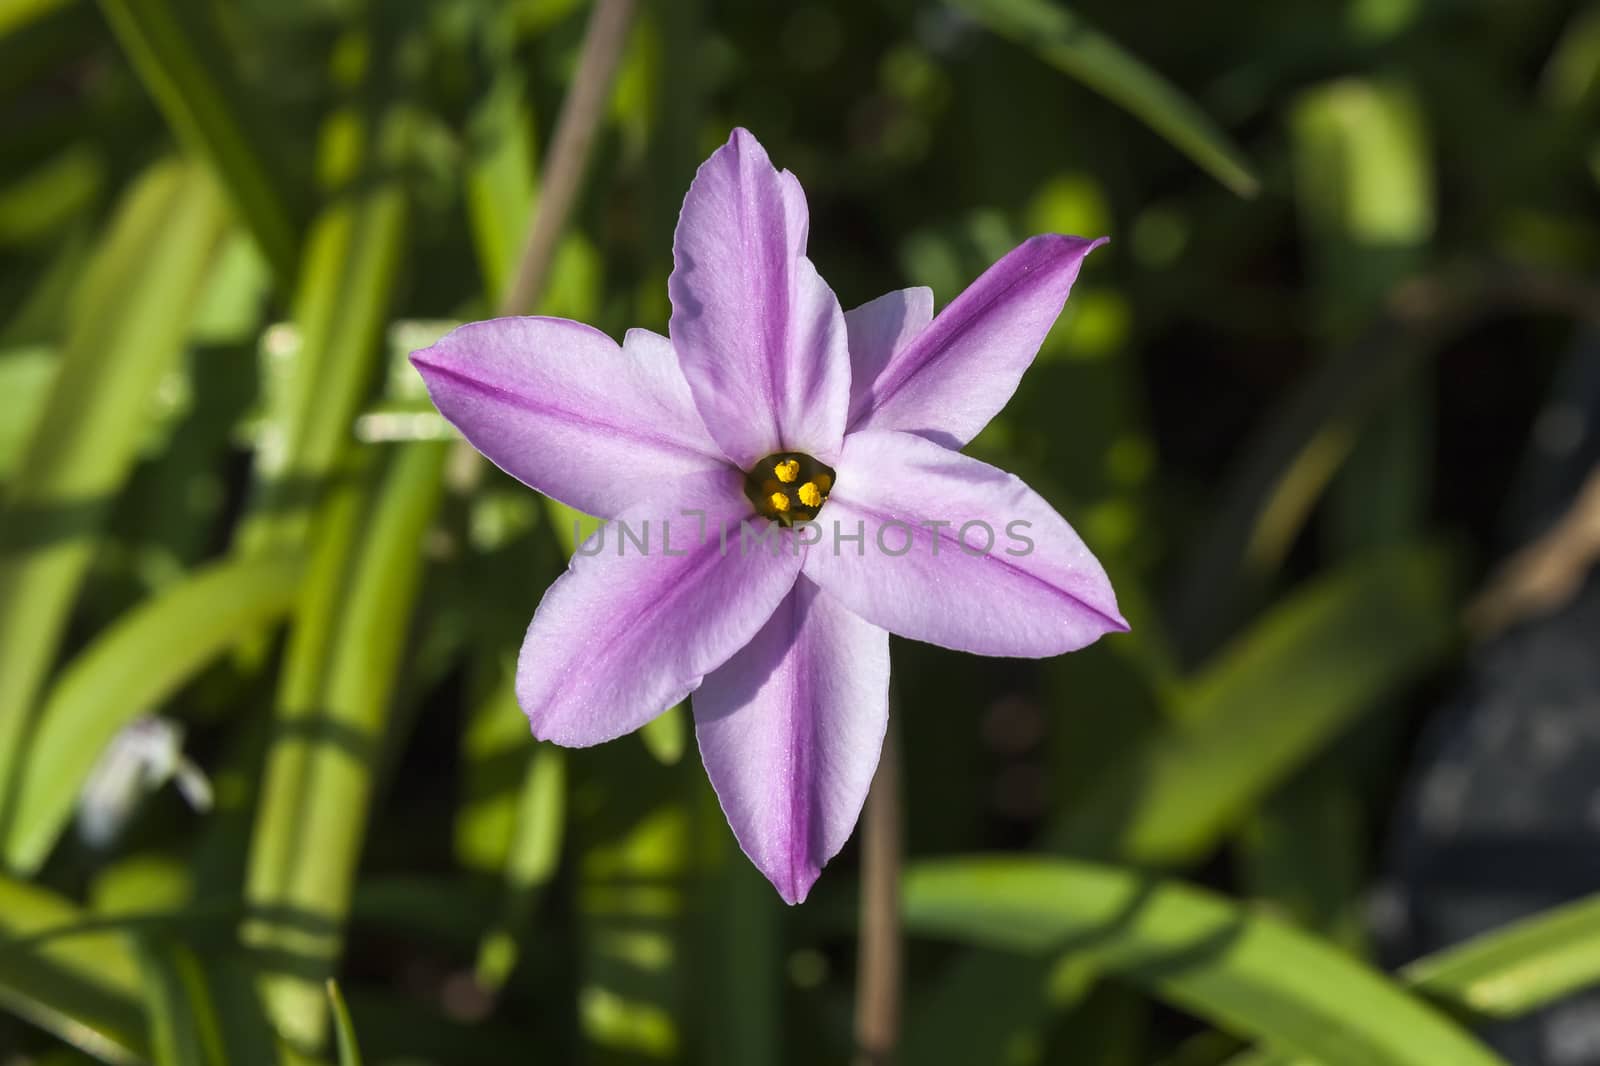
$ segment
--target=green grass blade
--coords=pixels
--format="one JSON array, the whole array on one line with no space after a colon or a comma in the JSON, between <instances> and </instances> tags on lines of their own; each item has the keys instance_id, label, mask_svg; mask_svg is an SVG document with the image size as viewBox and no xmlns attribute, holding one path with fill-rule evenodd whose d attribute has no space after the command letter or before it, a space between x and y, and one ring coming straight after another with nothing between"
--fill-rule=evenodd
<instances>
[{"instance_id":1,"label":"green grass blade","mask_svg":"<svg viewBox=\"0 0 1600 1066\"><path fill-rule=\"evenodd\" d=\"M1398 972L1399 979L1442 1007L1468 1016L1511 1020L1538 1011L1574 993L1600 984L1600 898L1600 894L1553 908L1414 961ZM1253 1048L1229 1060L1228 1066L1287 1066L1298 1061L1294 1055L1270 1048Z\"/></svg>"},{"instance_id":2,"label":"green grass blade","mask_svg":"<svg viewBox=\"0 0 1600 1066\"><path fill-rule=\"evenodd\" d=\"M353 1026L345 1000L336 981L329 979L326 986L334 1020L339 1066L361 1066L362 1061Z\"/></svg>"},{"instance_id":3,"label":"green grass blade","mask_svg":"<svg viewBox=\"0 0 1600 1066\"><path fill-rule=\"evenodd\" d=\"M301 822L301 800L324 676L336 637L339 610L344 598L346 572L360 533L362 517L371 503L368 471L364 468L351 471L326 498L312 540L312 551L296 608L280 674L275 704L277 737L272 744L264 769L246 880L246 897L253 905L264 906L278 901L285 892Z\"/></svg>"},{"instance_id":4,"label":"green grass blade","mask_svg":"<svg viewBox=\"0 0 1600 1066\"><path fill-rule=\"evenodd\" d=\"M1234 193L1248 198L1259 192L1259 182L1240 151L1204 112L1165 78L1071 12L1042 0L951 0L958 7L992 31L1036 52L1044 61L1130 112Z\"/></svg>"},{"instance_id":5,"label":"green grass blade","mask_svg":"<svg viewBox=\"0 0 1600 1066\"><path fill-rule=\"evenodd\" d=\"M1504 1066L1503 1062L1447 1018L1379 974L1305 934L1200 889L1115 868L1061 860L1014 858L972 858L916 864L908 870L905 885L905 921L914 933L1031 953L1082 953L1103 967L1222 1027L1316 1059L1324 1066Z\"/></svg>"},{"instance_id":6,"label":"green grass blade","mask_svg":"<svg viewBox=\"0 0 1600 1066\"><path fill-rule=\"evenodd\" d=\"M90 886L93 909L78 929L66 926L35 930L34 943L66 942L90 932L125 932L139 967L153 1053L157 1065L170 1062L208 1066L287 1066L290 1061L275 1038L255 988L255 976L239 953L222 939L236 923L242 907L232 895L201 900L193 866L175 853L139 852L100 867Z\"/></svg>"},{"instance_id":7,"label":"green grass blade","mask_svg":"<svg viewBox=\"0 0 1600 1066\"><path fill-rule=\"evenodd\" d=\"M225 210L212 181L198 168L167 161L150 169L125 196L106 239L78 289L74 320L47 404L23 456L0 515L0 829L7 823L17 781L14 772L34 701L50 667L92 552L96 531L135 460L141 433L150 419L149 400L162 376L177 363L205 272L224 230Z\"/></svg>"},{"instance_id":8,"label":"green grass blade","mask_svg":"<svg viewBox=\"0 0 1600 1066\"><path fill-rule=\"evenodd\" d=\"M123 934L103 931L36 944L20 943L39 931L81 924L85 917L79 908L45 889L0 877L0 1007L33 1023L101 1061L116 1063L143 1061L147 1054L145 1024L140 1005L140 980L137 967Z\"/></svg>"},{"instance_id":9,"label":"green grass blade","mask_svg":"<svg viewBox=\"0 0 1600 1066\"><path fill-rule=\"evenodd\" d=\"M513 277L537 191L533 114L527 99L525 77L516 60L513 35L497 24L498 32L487 34L484 47L492 53L493 70L491 84L471 116L464 190L465 204L489 306L497 305Z\"/></svg>"},{"instance_id":10,"label":"green grass blade","mask_svg":"<svg viewBox=\"0 0 1600 1066\"><path fill-rule=\"evenodd\" d=\"M212 162L243 222L248 226L280 281L286 285L294 277L299 239L298 212L280 161L286 157L277 135L238 78L221 33L211 22L210 8L193 0L100 0L103 12L139 75L183 143Z\"/></svg>"},{"instance_id":11,"label":"green grass blade","mask_svg":"<svg viewBox=\"0 0 1600 1066\"><path fill-rule=\"evenodd\" d=\"M257 485L251 513L238 534L242 548L251 553L299 544L308 531L315 499L352 439L352 426L375 375L404 242L408 213L406 194L397 174L411 120L398 111L372 128L345 111L328 120L326 154L350 168L329 206L316 218L306 244L287 349L273 357L287 361L280 400L270 410L256 458ZM382 173L362 174L362 160Z\"/></svg>"},{"instance_id":12,"label":"green grass blade","mask_svg":"<svg viewBox=\"0 0 1600 1066\"><path fill-rule=\"evenodd\" d=\"M155 1066L229 1066L215 1019L207 1004L204 977L193 951L151 939L139 938L134 953L139 963L146 1008L149 1019L152 1056Z\"/></svg>"},{"instance_id":13,"label":"green grass blade","mask_svg":"<svg viewBox=\"0 0 1600 1066\"><path fill-rule=\"evenodd\" d=\"M1543 912L1414 962L1403 969L1401 977L1434 1000L1481 1016L1512 1019L1533 1012L1575 991L1600 983L1600 896L1593 896Z\"/></svg>"},{"instance_id":14,"label":"green grass blade","mask_svg":"<svg viewBox=\"0 0 1600 1066\"><path fill-rule=\"evenodd\" d=\"M1107 768L1098 788L1050 836L1061 850L1145 862L1177 862L1203 854L1248 811L1251 805L1380 699L1436 661L1450 648L1455 631L1453 583L1449 556L1434 548L1415 548L1358 561L1297 594L1251 629L1180 695L1180 720Z\"/></svg>"},{"instance_id":15,"label":"green grass blade","mask_svg":"<svg viewBox=\"0 0 1600 1066\"><path fill-rule=\"evenodd\" d=\"M65 6L74 0L0 0L0 37L20 29L46 15Z\"/></svg>"},{"instance_id":16,"label":"green grass blade","mask_svg":"<svg viewBox=\"0 0 1600 1066\"><path fill-rule=\"evenodd\" d=\"M0 395L7 397L7 416L0 424L0 495L7 478L13 474L28 440L44 407L59 361L58 353L50 345L34 345L0 350Z\"/></svg>"},{"instance_id":17,"label":"green grass blade","mask_svg":"<svg viewBox=\"0 0 1600 1066\"><path fill-rule=\"evenodd\" d=\"M252 903L285 909L295 918L255 933L252 942L294 952L299 958L295 973L275 977L268 987L268 1008L285 1039L297 1047L318 1048L324 1039L328 1005L320 982L330 976L339 948L365 832L376 761L388 727L391 703L424 559L418 549L439 501L446 443L420 443L403 446L394 457L358 548L349 555L349 573L342 595L307 591L337 613L322 679L312 703L284 702L279 711L283 734L278 744L301 748L299 773L272 775L261 804L251 854ZM301 698L310 688L286 694Z\"/></svg>"},{"instance_id":18,"label":"green grass blade","mask_svg":"<svg viewBox=\"0 0 1600 1066\"><path fill-rule=\"evenodd\" d=\"M492 990L504 985L516 960L516 939L530 919L547 884L556 872L564 836L566 800L566 757L562 749L540 742L534 749L516 799L514 827L503 871L502 917L480 945L477 968L480 984Z\"/></svg>"},{"instance_id":19,"label":"green grass blade","mask_svg":"<svg viewBox=\"0 0 1600 1066\"><path fill-rule=\"evenodd\" d=\"M67 667L45 701L21 776L16 818L5 842L6 862L14 869L32 873L42 864L71 817L77 797L105 746L131 720L155 707L225 649L290 609L297 592L300 566L287 560L222 562L196 573L135 609L97 639Z\"/></svg>"}]
</instances>

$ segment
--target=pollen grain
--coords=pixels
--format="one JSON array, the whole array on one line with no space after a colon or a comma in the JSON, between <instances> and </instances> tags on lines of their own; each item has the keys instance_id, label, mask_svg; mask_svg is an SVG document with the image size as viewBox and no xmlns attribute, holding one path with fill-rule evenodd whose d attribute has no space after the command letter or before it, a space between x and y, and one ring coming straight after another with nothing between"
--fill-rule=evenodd
<instances>
[{"instance_id":1,"label":"pollen grain","mask_svg":"<svg viewBox=\"0 0 1600 1066\"><path fill-rule=\"evenodd\" d=\"M773 510L780 514L788 512L791 506L791 502L789 497L786 493L780 492L774 492L769 496L769 501Z\"/></svg>"},{"instance_id":2,"label":"pollen grain","mask_svg":"<svg viewBox=\"0 0 1600 1066\"><path fill-rule=\"evenodd\" d=\"M792 458L774 463L773 471L779 481L785 484L793 483L799 476L800 463L795 459Z\"/></svg>"},{"instance_id":3,"label":"pollen grain","mask_svg":"<svg viewBox=\"0 0 1600 1066\"><path fill-rule=\"evenodd\" d=\"M822 502L822 495L814 481L808 481L797 490L797 495L801 503L810 508L818 508Z\"/></svg>"}]
</instances>

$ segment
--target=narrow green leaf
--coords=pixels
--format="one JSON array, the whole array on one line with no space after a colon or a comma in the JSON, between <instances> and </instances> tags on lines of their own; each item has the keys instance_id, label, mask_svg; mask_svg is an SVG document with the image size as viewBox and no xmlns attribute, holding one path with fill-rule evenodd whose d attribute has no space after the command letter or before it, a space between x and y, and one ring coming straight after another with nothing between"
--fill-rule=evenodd
<instances>
[{"instance_id":1,"label":"narrow green leaf","mask_svg":"<svg viewBox=\"0 0 1600 1066\"><path fill-rule=\"evenodd\" d=\"M1408 965L1401 976L1429 997L1456 1008L1489 1017L1512 1018L1530 1013L1585 987L1600 983L1600 896L1592 896L1519 921Z\"/></svg>"},{"instance_id":2,"label":"narrow green leaf","mask_svg":"<svg viewBox=\"0 0 1600 1066\"><path fill-rule=\"evenodd\" d=\"M312 550L293 618L275 698L275 735L265 762L248 867L245 896L253 906L267 906L282 898L286 891L302 825L302 799L324 676L337 634L339 611L345 595L346 574L362 528L362 520L371 503L371 474L366 465L350 464L352 468L324 500L311 542ZM248 925L245 939L253 940Z\"/></svg>"},{"instance_id":3,"label":"narrow green leaf","mask_svg":"<svg viewBox=\"0 0 1600 1066\"><path fill-rule=\"evenodd\" d=\"M1538 1011L1579 991L1600 984L1600 894L1541 912L1412 962L1397 974L1400 980L1444 1008L1470 1016L1510 1020ZM1270 1047L1250 1049L1229 1060L1227 1066L1291 1066L1299 1061L1294 1055Z\"/></svg>"},{"instance_id":4,"label":"narrow green leaf","mask_svg":"<svg viewBox=\"0 0 1600 1066\"><path fill-rule=\"evenodd\" d=\"M0 494L6 478L12 474L40 416L59 362L59 353L50 345L37 345L0 351L0 394L6 397L7 417L0 421Z\"/></svg>"},{"instance_id":5,"label":"narrow green leaf","mask_svg":"<svg viewBox=\"0 0 1600 1066\"><path fill-rule=\"evenodd\" d=\"M1443 1015L1368 968L1303 933L1203 890L1129 871L1067 860L985 857L916 864L907 871L904 894L906 926L915 933L1031 953L1080 954L1178 1006L1242 1036L1261 1039L1332 1066L1504 1066L1503 1062Z\"/></svg>"},{"instance_id":6,"label":"narrow green leaf","mask_svg":"<svg viewBox=\"0 0 1600 1066\"><path fill-rule=\"evenodd\" d=\"M575 900L581 945L579 1018L588 1058L600 1060L637 1059L671 1060L683 1057L693 1032L685 1016L694 1000L690 948L691 922L702 882L697 875L696 819L691 797L685 794L683 767L663 767L636 745L610 745L596 751L586 767L595 780L574 782L574 794L591 800L573 811L572 831L577 870ZM629 788L585 788L604 781L628 780Z\"/></svg>"},{"instance_id":7,"label":"narrow green leaf","mask_svg":"<svg viewBox=\"0 0 1600 1066\"><path fill-rule=\"evenodd\" d=\"M100 152L80 143L67 149L0 191L0 245L22 245L55 238L66 225L89 208L100 193L105 179L105 163Z\"/></svg>"},{"instance_id":8,"label":"narrow green leaf","mask_svg":"<svg viewBox=\"0 0 1600 1066\"><path fill-rule=\"evenodd\" d=\"M504 19L491 19L499 32L486 35L485 46L492 53L494 66L490 87L471 117L465 187L466 206L489 306L496 306L512 279L537 191L532 111L527 100L525 77L514 56L514 37L500 24Z\"/></svg>"},{"instance_id":9,"label":"narrow green leaf","mask_svg":"<svg viewBox=\"0 0 1600 1066\"><path fill-rule=\"evenodd\" d=\"M470 709L462 740L463 790L456 808L453 837L456 860L465 868L479 875L493 876L505 869L516 828L519 784L527 769L534 747L527 720L516 701L513 672L508 664L494 663L501 676L498 684Z\"/></svg>"},{"instance_id":10,"label":"narrow green leaf","mask_svg":"<svg viewBox=\"0 0 1600 1066\"><path fill-rule=\"evenodd\" d=\"M1043 60L1129 111L1237 195L1251 197L1259 191L1259 183L1244 158L1220 128L1170 82L1073 13L1044 0L950 0L954 4L994 32L1036 52Z\"/></svg>"},{"instance_id":11,"label":"narrow green leaf","mask_svg":"<svg viewBox=\"0 0 1600 1066\"><path fill-rule=\"evenodd\" d=\"M267 987L269 1010L285 1039L298 1047L317 1048L324 1039L328 1005L320 982L330 976L340 948L365 831L377 758L388 731L393 691L406 643L424 559L419 547L439 501L447 444L420 443L402 446L393 457L358 549L348 554L348 576L341 593L308 592L336 618L319 687L284 693L286 698L313 693L313 703L281 702L279 748L302 748L298 775L273 775L268 784L278 795L263 795L251 857L252 904L286 912L290 919L278 925L267 919L249 935L252 942L298 955L294 974L277 975ZM318 630L326 619L302 620ZM294 678L298 668L291 662L286 678Z\"/></svg>"},{"instance_id":12,"label":"narrow green leaf","mask_svg":"<svg viewBox=\"0 0 1600 1066\"><path fill-rule=\"evenodd\" d=\"M79 793L106 745L133 719L154 708L224 650L290 609L297 591L300 567L290 560L221 562L198 572L133 610L97 639L69 665L47 697L21 775L16 818L5 844L6 861L13 869L32 873L43 863L70 818Z\"/></svg>"},{"instance_id":13,"label":"narrow green leaf","mask_svg":"<svg viewBox=\"0 0 1600 1066\"><path fill-rule=\"evenodd\" d=\"M559 748L542 742L535 746L516 797L515 821L503 871L502 917L480 945L477 969L481 985L492 990L504 985L516 960L516 939L527 924L545 888L556 872L565 829L566 789L565 753Z\"/></svg>"},{"instance_id":14,"label":"narrow green leaf","mask_svg":"<svg viewBox=\"0 0 1600 1066\"><path fill-rule=\"evenodd\" d=\"M1398 685L1415 676L1447 651L1455 634L1453 585L1449 555L1433 548L1416 548L1357 561L1292 597L1227 649L1209 669L1180 693L1178 721L1106 769L1098 787L1050 836L1055 848L1142 862L1177 862L1206 852L1260 797Z\"/></svg>"},{"instance_id":15,"label":"narrow green leaf","mask_svg":"<svg viewBox=\"0 0 1600 1066\"><path fill-rule=\"evenodd\" d=\"M140 976L123 934L101 931L39 943L26 942L39 931L82 924L86 918L78 907L45 889L0 877L0 1007L25 1019L106 1063L140 1062L147 1054L144 1019L140 1007Z\"/></svg>"},{"instance_id":16,"label":"narrow green leaf","mask_svg":"<svg viewBox=\"0 0 1600 1066\"><path fill-rule=\"evenodd\" d=\"M410 119L398 109L380 123L366 123L353 112L340 112L328 120L325 133L327 167L343 170L330 203L311 227L300 272L291 327L267 337L268 356L282 371L256 453L256 488L251 511L237 537L247 553L298 545L307 533L316 497L351 441L353 423L374 378L404 242L409 209L398 171L409 137Z\"/></svg>"},{"instance_id":17,"label":"narrow green leaf","mask_svg":"<svg viewBox=\"0 0 1600 1066\"><path fill-rule=\"evenodd\" d=\"M46 15L74 1L72 0L0 0L0 37L16 31Z\"/></svg>"},{"instance_id":18,"label":"narrow green leaf","mask_svg":"<svg viewBox=\"0 0 1600 1066\"><path fill-rule=\"evenodd\" d=\"M150 1021L150 1039L154 1066L229 1066L215 1020L210 1014L202 972L192 950L139 937L135 952L140 968L146 1008Z\"/></svg>"},{"instance_id":19,"label":"narrow green leaf","mask_svg":"<svg viewBox=\"0 0 1600 1066\"><path fill-rule=\"evenodd\" d=\"M66 942L86 932L123 932L138 966L153 1058L157 1066L290 1066L277 1044L255 989L255 980L231 939L242 908L234 895L203 901L196 897L198 870L179 853L135 852L98 867L88 890L92 908L77 931L67 926L34 931L34 943Z\"/></svg>"},{"instance_id":20,"label":"narrow green leaf","mask_svg":"<svg viewBox=\"0 0 1600 1066\"><path fill-rule=\"evenodd\" d=\"M242 221L248 226L281 282L286 285L294 276L299 236L298 214L281 163L287 156L264 110L254 105L249 89L242 84L208 5L186 0L101 0L102 10L139 75L184 143L210 160L223 181Z\"/></svg>"},{"instance_id":21,"label":"narrow green leaf","mask_svg":"<svg viewBox=\"0 0 1600 1066\"><path fill-rule=\"evenodd\" d=\"M30 721L32 705L48 671L93 550L95 534L116 493L132 467L157 383L177 362L206 269L223 232L226 212L210 179L196 167L166 161L148 170L125 196L107 237L78 288L72 326L50 394L0 512L0 830L7 824L17 783L13 770Z\"/></svg>"},{"instance_id":22,"label":"narrow green leaf","mask_svg":"<svg viewBox=\"0 0 1600 1066\"><path fill-rule=\"evenodd\" d=\"M339 1066L361 1066L362 1061L353 1026L346 1003L336 981L330 978L326 984L328 996L334 1019Z\"/></svg>"}]
</instances>

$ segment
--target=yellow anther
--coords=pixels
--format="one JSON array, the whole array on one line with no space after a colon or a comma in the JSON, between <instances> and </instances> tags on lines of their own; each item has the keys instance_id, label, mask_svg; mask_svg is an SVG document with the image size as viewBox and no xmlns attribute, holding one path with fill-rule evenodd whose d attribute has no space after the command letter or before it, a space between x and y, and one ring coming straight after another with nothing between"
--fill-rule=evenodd
<instances>
[{"instance_id":1,"label":"yellow anther","mask_svg":"<svg viewBox=\"0 0 1600 1066\"><path fill-rule=\"evenodd\" d=\"M787 512L790 508L791 502L787 494L780 492L774 492L769 497L769 501L774 511L781 513Z\"/></svg>"},{"instance_id":2,"label":"yellow anther","mask_svg":"<svg viewBox=\"0 0 1600 1066\"><path fill-rule=\"evenodd\" d=\"M831 489L832 483L832 477L828 474L824 472L819 472L811 479L821 493L826 493Z\"/></svg>"},{"instance_id":3,"label":"yellow anther","mask_svg":"<svg viewBox=\"0 0 1600 1066\"><path fill-rule=\"evenodd\" d=\"M801 503L808 507L813 508L820 506L822 499L822 495L814 481L808 481L798 489L797 494Z\"/></svg>"},{"instance_id":4,"label":"yellow anther","mask_svg":"<svg viewBox=\"0 0 1600 1066\"><path fill-rule=\"evenodd\" d=\"M786 484L794 482L798 476L800 464L795 458L774 463L774 472L779 481Z\"/></svg>"}]
</instances>

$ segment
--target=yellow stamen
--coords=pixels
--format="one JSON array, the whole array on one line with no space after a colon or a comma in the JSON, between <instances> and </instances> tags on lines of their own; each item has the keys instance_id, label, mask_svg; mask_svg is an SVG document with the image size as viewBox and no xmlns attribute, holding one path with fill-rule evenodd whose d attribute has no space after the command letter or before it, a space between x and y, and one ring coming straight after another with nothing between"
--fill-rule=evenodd
<instances>
[{"instance_id":1,"label":"yellow stamen","mask_svg":"<svg viewBox=\"0 0 1600 1066\"><path fill-rule=\"evenodd\" d=\"M781 513L787 512L790 508L791 502L787 494L780 492L774 492L769 496L769 501L774 511Z\"/></svg>"},{"instance_id":2,"label":"yellow stamen","mask_svg":"<svg viewBox=\"0 0 1600 1066\"><path fill-rule=\"evenodd\" d=\"M815 508L821 505L822 495L814 481L808 481L799 488L797 494L801 503L808 507Z\"/></svg>"},{"instance_id":3,"label":"yellow stamen","mask_svg":"<svg viewBox=\"0 0 1600 1066\"><path fill-rule=\"evenodd\" d=\"M824 472L819 472L814 476L812 480L815 484L821 493L826 493L831 489L832 481L832 477L828 474Z\"/></svg>"},{"instance_id":4,"label":"yellow stamen","mask_svg":"<svg viewBox=\"0 0 1600 1066\"><path fill-rule=\"evenodd\" d=\"M789 459L774 464L774 472L779 481L786 484L794 482L798 476L800 464L796 459Z\"/></svg>"}]
</instances>

